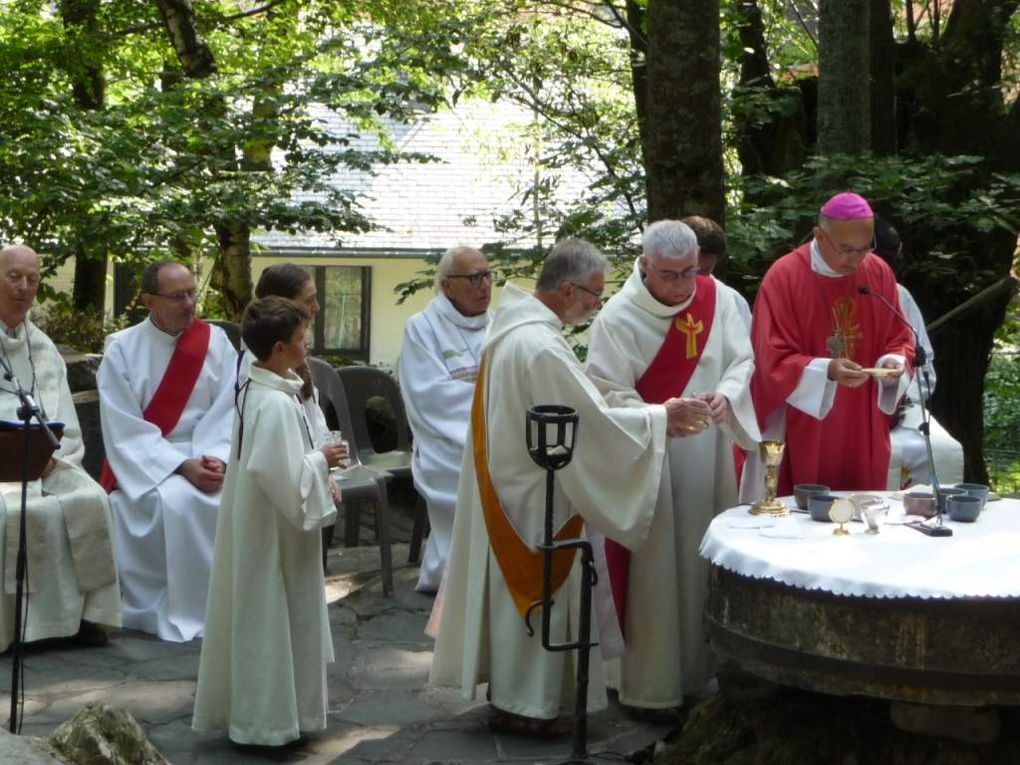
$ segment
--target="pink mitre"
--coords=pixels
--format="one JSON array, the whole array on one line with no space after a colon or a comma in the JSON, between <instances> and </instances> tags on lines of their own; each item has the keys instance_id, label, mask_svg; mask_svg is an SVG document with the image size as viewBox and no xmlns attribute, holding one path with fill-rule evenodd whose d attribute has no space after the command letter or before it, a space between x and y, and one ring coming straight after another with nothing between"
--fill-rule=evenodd
<instances>
[{"instance_id":1,"label":"pink mitre","mask_svg":"<svg viewBox=\"0 0 1020 765\"><path fill-rule=\"evenodd\" d=\"M874 218L874 214L868 202L860 195L850 192L842 192L829 199L822 207L820 213L830 220L858 220Z\"/></svg>"}]
</instances>

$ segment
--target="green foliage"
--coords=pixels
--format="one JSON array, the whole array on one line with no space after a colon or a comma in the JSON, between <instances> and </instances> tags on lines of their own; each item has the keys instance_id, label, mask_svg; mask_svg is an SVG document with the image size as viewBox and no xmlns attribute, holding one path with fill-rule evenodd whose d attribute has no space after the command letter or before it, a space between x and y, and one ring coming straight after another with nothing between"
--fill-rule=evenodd
<instances>
[{"instance_id":1,"label":"green foliage","mask_svg":"<svg viewBox=\"0 0 1020 765\"><path fill-rule=\"evenodd\" d=\"M436 107L444 98L440 75L455 66L450 43L438 37L448 2L436 0L407 7L382 0L366 3L287 0L247 16L228 0L195 3L198 26L214 55L217 73L202 81L183 78L154 3L99 2L94 27L65 25L49 3L26 0L6 7L0 21L0 172L7 181L0 192L0 240L23 240L52 255L54 266L69 257L111 255L119 261L217 254L216 224L229 220L262 231L341 233L367 231L372 225L360 208L359 194L335 181L351 170L367 171L381 163L429 160L389 146L383 119L405 120ZM74 87L95 73L105 84L105 100L100 109L85 109L75 96ZM332 135L323 122L333 112L354 127L343 136ZM381 137L382 149L367 151L362 137Z\"/></svg>"},{"instance_id":2,"label":"green foliage","mask_svg":"<svg viewBox=\"0 0 1020 765\"><path fill-rule=\"evenodd\" d=\"M103 353L105 340L108 335L127 327L129 322L126 317L111 317L95 310L75 310L66 299L49 306L47 313L38 321L41 327L54 343L66 346L82 352L93 353Z\"/></svg>"},{"instance_id":3,"label":"green foliage","mask_svg":"<svg viewBox=\"0 0 1020 765\"><path fill-rule=\"evenodd\" d=\"M821 202L837 190L849 188L867 197L878 215L895 224L905 244L905 257L899 278L919 294L922 305L951 290L956 303L998 277L986 253L971 251L974 235L996 229L1012 233L1020 229L1020 175L997 175L987 179L980 157L931 155L923 158L896 156L883 158L843 156L810 158L804 169L781 179L760 177L743 179L744 200L728 215L727 235L730 241L730 267L732 279L748 294L753 293L766 269L778 257L808 239Z\"/></svg>"},{"instance_id":4,"label":"green foliage","mask_svg":"<svg viewBox=\"0 0 1020 765\"><path fill-rule=\"evenodd\" d=\"M1020 297L1014 297L1005 322L998 332L988 372L985 379L984 400L985 449L993 486L1001 493L1020 495Z\"/></svg>"}]
</instances>

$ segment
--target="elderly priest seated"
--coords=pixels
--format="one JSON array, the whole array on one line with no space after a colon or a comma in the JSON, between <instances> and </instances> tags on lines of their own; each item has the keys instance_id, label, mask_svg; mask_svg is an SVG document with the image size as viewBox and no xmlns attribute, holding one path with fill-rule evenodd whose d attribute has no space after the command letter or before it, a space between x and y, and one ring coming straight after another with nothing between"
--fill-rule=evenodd
<instances>
[{"instance_id":1,"label":"elderly priest seated","mask_svg":"<svg viewBox=\"0 0 1020 765\"><path fill-rule=\"evenodd\" d=\"M0 420L18 422L19 387L34 400L47 420L64 424L62 442L43 470L42 478L30 482L27 489L27 576L25 581L28 603L25 631L26 641L73 636L81 643L93 645L106 643L107 635L99 625L120 626L121 616L117 577L112 553L110 508L103 490L82 469L84 449L81 432L68 383L66 365L53 342L27 318L40 282L40 257L28 246L14 245L0 251ZM0 576L3 585L0 594L0 650L6 650L14 638L16 563L20 525L21 483L0 483Z\"/></svg>"}]
</instances>

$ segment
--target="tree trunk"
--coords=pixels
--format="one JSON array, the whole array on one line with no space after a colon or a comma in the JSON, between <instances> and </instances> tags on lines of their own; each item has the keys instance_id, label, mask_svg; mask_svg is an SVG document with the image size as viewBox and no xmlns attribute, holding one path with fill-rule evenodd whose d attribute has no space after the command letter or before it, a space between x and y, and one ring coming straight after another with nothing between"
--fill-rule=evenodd
<instances>
[{"instance_id":1,"label":"tree trunk","mask_svg":"<svg viewBox=\"0 0 1020 765\"><path fill-rule=\"evenodd\" d=\"M938 45L924 46L920 39L900 45L897 51L902 65L900 100L901 143L918 155L933 153L985 155L984 174L1020 172L1020 110L1015 99L1007 112L1003 97L1001 72L1004 39L1020 0L972 0L953 4ZM988 479L983 457L983 385L995 332L1002 323L1009 295L1005 292L932 336L939 380L932 402L933 415L965 446L965 478L982 482ZM997 230L985 233L972 226L953 231L940 229L938 245L950 239L949 250L965 250L971 259L968 272L951 281L906 283L916 294L929 322L1010 272L1018 232Z\"/></svg>"},{"instance_id":2,"label":"tree trunk","mask_svg":"<svg viewBox=\"0 0 1020 765\"><path fill-rule=\"evenodd\" d=\"M871 147L876 156L896 155L897 149L895 81L895 45L890 0L871 0L870 15L871 42L870 49L871 113Z\"/></svg>"},{"instance_id":3,"label":"tree trunk","mask_svg":"<svg viewBox=\"0 0 1020 765\"><path fill-rule=\"evenodd\" d=\"M761 12L756 0L739 0L736 6L736 15L740 39L743 49L739 82L733 93L733 120L742 175L749 176L764 174L781 177L803 165L807 155L807 119L801 90L790 87L778 88L771 75L765 39L765 30ZM777 108L766 116L761 115L760 96L764 96ZM742 102L751 101L752 105L744 107Z\"/></svg>"},{"instance_id":4,"label":"tree trunk","mask_svg":"<svg viewBox=\"0 0 1020 765\"><path fill-rule=\"evenodd\" d=\"M69 52L72 62L69 66L73 95L78 108L89 111L103 110L105 103L105 80L100 57L97 53L99 32L97 17L100 0L60 0L60 18L72 43ZM103 242L79 242L73 245L75 262L72 299L75 310L93 309L102 312L105 306L106 277L108 254Z\"/></svg>"},{"instance_id":5,"label":"tree trunk","mask_svg":"<svg viewBox=\"0 0 1020 765\"><path fill-rule=\"evenodd\" d=\"M215 282L221 288L223 305L227 318L238 321L252 293L250 254L250 228L245 222L225 220L213 223L219 245ZM211 50L198 32L194 9L190 0L155 0L160 12L176 55L186 77L192 79L205 79L216 72L215 59ZM210 151L228 164L233 163L234 146L211 146ZM226 114L226 104L218 97L208 106L213 115Z\"/></svg>"},{"instance_id":6,"label":"tree trunk","mask_svg":"<svg viewBox=\"0 0 1020 765\"><path fill-rule=\"evenodd\" d=\"M871 148L871 99L868 74L869 68L870 7L872 0L821 0L819 6L818 150L820 154L858 154Z\"/></svg>"},{"instance_id":7,"label":"tree trunk","mask_svg":"<svg viewBox=\"0 0 1020 765\"><path fill-rule=\"evenodd\" d=\"M648 31L646 125L647 137L643 144L649 221L700 214L722 223L724 216L724 198L721 126L719 0L649 0L647 13Z\"/></svg>"},{"instance_id":8,"label":"tree trunk","mask_svg":"<svg viewBox=\"0 0 1020 765\"><path fill-rule=\"evenodd\" d=\"M645 25L646 11L636 0L626 0L626 15L630 44L630 55L633 92L641 146L646 148L648 139L647 97L647 55L648 49L647 40L642 31Z\"/></svg>"}]
</instances>

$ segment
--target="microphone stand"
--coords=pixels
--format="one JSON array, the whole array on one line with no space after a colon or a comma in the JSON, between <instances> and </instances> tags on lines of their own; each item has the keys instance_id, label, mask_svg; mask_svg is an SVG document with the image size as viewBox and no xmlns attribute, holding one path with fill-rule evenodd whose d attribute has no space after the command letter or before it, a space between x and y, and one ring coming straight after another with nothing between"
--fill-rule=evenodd
<instances>
[{"instance_id":1,"label":"microphone stand","mask_svg":"<svg viewBox=\"0 0 1020 765\"><path fill-rule=\"evenodd\" d=\"M44 417L29 393L25 392L6 360L0 358L4 380L14 383L20 403L16 416L21 420L24 434L24 450L22 464L20 515L18 550L16 560L16 581L14 627L12 650L11 700L9 723L9 732L16 735L20 732L18 716L20 699L23 692L23 647L22 632L23 618L27 617L27 604L24 586L27 573L27 491L29 480L29 467L31 448L31 419L38 419L54 448L59 447L59 442L50 430Z\"/></svg>"},{"instance_id":2,"label":"microphone stand","mask_svg":"<svg viewBox=\"0 0 1020 765\"><path fill-rule=\"evenodd\" d=\"M918 333L898 308L885 298L864 285L859 285L857 290L860 294L877 298L902 322L909 328L915 339L915 352L913 362L921 412L921 423L917 430L923 435L929 466L929 476L936 507L934 522L930 524L926 521L905 525L929 536L936 537L948 537L953 535L953 530L944 524L944 508L932 448L930 434L930 414L926 406L925 392L930 396L931 391L930 378L927 367L928 360L925 348L921 345ZM924 386L920 383L923 376Z\"/></svg>"}]
</instances>

